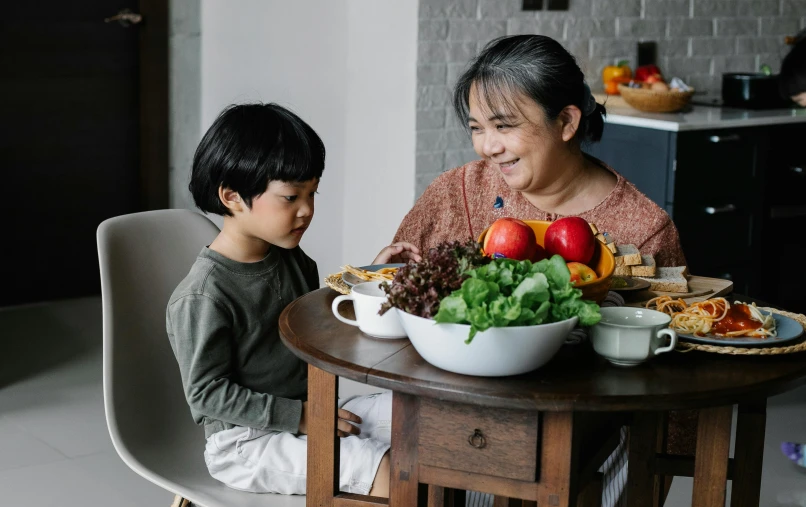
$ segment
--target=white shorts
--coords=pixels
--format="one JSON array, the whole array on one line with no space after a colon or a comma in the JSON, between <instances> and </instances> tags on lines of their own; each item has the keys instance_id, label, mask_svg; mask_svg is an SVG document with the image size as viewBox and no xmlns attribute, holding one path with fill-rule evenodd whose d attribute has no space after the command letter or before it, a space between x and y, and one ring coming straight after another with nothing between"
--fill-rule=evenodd
<instances>
[{"instance_id":1,"label":"white shorts","mask_svg":"<svg viewBox=\"0 0 806 507\"><path fill-rule=\"evenodd\" d=\"M205 452L205 461L211 476L232 488L257 493L306 494L307 457L307 435L298 436L287 432L266 431L245 427L236 427L212 434L207 440ZM371 488L382 456L390 449L392 392L347 398L339 402L339 406L362 418L361 435L340 438L340 462L339 491L367 495Z\"/></svg>"}]
</instances>

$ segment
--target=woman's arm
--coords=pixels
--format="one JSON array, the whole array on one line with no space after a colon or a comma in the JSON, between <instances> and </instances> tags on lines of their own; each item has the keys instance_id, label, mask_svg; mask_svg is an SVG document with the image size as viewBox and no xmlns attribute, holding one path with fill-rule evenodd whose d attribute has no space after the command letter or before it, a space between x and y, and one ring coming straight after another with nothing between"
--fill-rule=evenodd
<instances>
[{"instance_id":1,"label":"woman's arm","mask_svg":"<svg viewBox=\"0 0 806 507\"><path fill-rule=\"evenodd\" d=\"M677 229L672 220L668 219L666 223L647 239L643 244L638 246L641 252L653 255L657 266L669 267L672 266L682 266L686 265L686 260L681 246Z\"/></svg>"}]
</instances>

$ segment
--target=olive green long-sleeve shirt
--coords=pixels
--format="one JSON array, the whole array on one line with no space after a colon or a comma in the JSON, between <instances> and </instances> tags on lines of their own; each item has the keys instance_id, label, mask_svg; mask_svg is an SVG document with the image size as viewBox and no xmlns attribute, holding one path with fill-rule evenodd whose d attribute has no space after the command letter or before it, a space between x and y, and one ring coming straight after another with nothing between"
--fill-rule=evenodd
<instances>
[{"instance_id":1,"label":"olive green long-sleeve shirt","mask_svg":"<svg viewBox=\"0 0 806 507\"><path fill-rule=\"evenodd\" d=\"M307 365L290 352L281 341L278 328L279 316L284 307L295 299L318 287L317 265L298 247L288 251L273 245L265 259L254 263L242 263L231 260L208 248L203 248L185 279L179 284L170 298L166 313L167 332L180 369L185 395L195 422L204 426L206 436L234 426L245 426L259 429L294 432L298 431L303 402L307 394Z\"/></svg>"}]
</instances>

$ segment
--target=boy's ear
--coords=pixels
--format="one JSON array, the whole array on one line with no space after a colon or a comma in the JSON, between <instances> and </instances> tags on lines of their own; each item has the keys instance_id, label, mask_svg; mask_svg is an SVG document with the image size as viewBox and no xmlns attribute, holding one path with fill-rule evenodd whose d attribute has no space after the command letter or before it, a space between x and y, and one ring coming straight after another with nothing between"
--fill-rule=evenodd
<instances>
[{"instance_id":1,"label":"boy's ear","mask_svg":"<svg viewBox=\"0 0 806 507\"><path fill-rule=\"evenodd\" d=\"M223 205L233 213L239 212L243 211L243 203L239 193L221 185L218 190L218 195Z\"/></svg>"}]
</instances>

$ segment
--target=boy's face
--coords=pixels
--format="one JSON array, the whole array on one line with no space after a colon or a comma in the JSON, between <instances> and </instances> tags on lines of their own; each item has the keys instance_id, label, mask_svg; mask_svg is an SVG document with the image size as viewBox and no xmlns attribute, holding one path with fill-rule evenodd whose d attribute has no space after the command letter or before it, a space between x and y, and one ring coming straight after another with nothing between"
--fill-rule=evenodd
<instances>
[{"instance_id":1,"label":"boy's face","mask_svg":"<svg viewBox=\"0 0 806 507\"><path fill-rule=\"evenodd\" d=\"M271 181L264 193L253 199L251 209L245 206L239 221L245 233L268 243L287 249L291 249L298 246L305 231L309 226L314 214L314 197L317 192L319 182L318 178L302 182Z\"/></svg>"}]
</instances>

